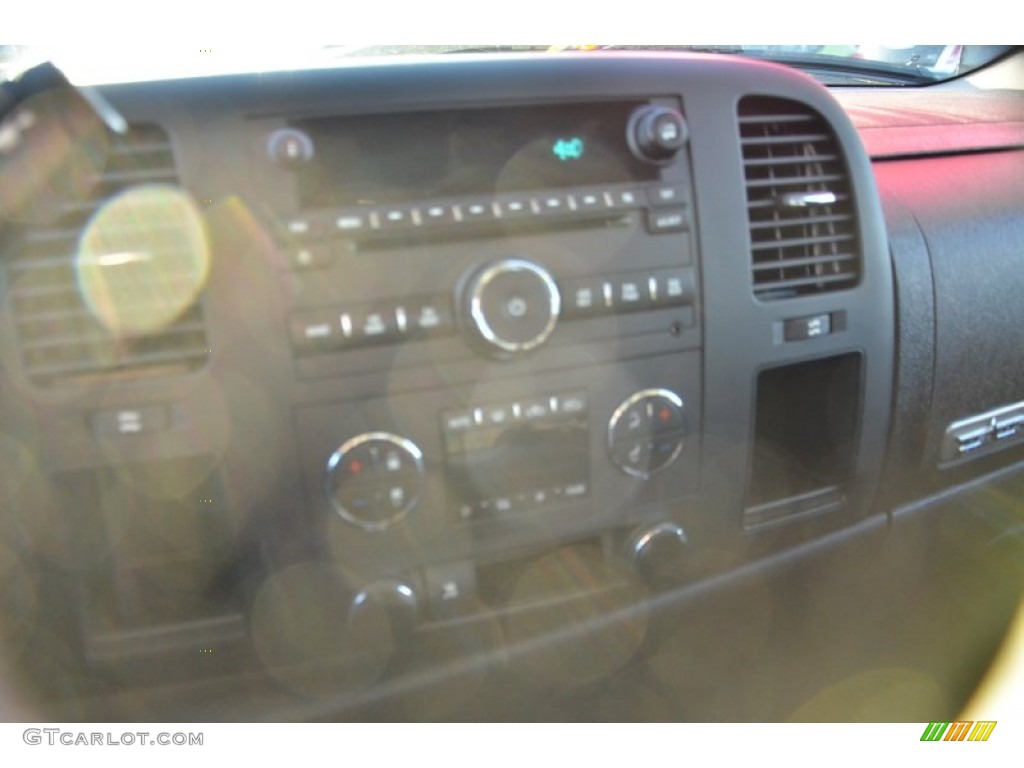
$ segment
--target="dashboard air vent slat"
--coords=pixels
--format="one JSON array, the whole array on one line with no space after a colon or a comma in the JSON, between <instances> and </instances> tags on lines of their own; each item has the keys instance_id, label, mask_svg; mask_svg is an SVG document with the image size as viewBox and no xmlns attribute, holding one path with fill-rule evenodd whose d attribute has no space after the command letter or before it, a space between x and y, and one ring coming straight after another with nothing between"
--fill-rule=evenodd
<instances>
[{"instance_id":1,"label":"dashboard air vent slat","mask_svg":"<svg viewBox=\"0 0 1024 768\"><path fill-rule=\"evenodd\" d=\"M798 176L788 177L781 175L766 179L754 180L747 181L747 189L763 188L797 184L797 185L820 184L827 182L842 181L845 177L841 174L824 174L812 175L811 174ZM798 160L797 163L802 163L804 160Z\"/></svg>"},{"instance_id":2,"label":"dashboard air vent slat","mask_svg":"<svg viewBox=\"0 0 1024 768\"><path fill-rule=\"evenodd\" d=\"M37 350L60 348L70 348L80 345L84 346L92 344L105 343L109 337L102 329L97 328L65 335L56 335L36 341L25 349L26 354L31 354ZM199 322L180 323L172 330L160 336L168 337L188 333L203 332L203 324Z\"/></svg>"},{"instance_id":3,"label":"dashboard air vent slat","mask_svg":"<svg viewBox=\"0 0 1024 768\"><path fill-rule=\"evenodd\" d=\"M825 133L811 133L805 134L796 133L783 136L774 136L770 135L760 136L753 136L744 140L744 144L752 147L759 146L784 146L797 144L829 141L831 137ZM785 125L760 122L752 127L769 130L779 128Z\"/></svg>"},{"instance_id":4,"label":"dashboard air vent slat","mask_svg":"<svg viewBox=\"0 0 1024 768\"><path fill-rule=\"evenodd\" d=\"M776 156L764 158L753 158L744 163L749 167L786 166L801 158L799 155L776 155ZM818 160L821 162L832 162L838 160L838 156L834 155L819 155Z\"/></svg>"},{"instance_id":5,"label":"dashboard air vent slat","mask_svg":"<svg viewBox=\"0 0 1024 768\"><path fill-rule=\"evenodd\" d=\"M771 242L754 243L751 250L758 251L771 250L811 245L815 244L820 242L820 237L810 236L811 237L788 238L780 238ZM854 235L846 233L834 235L831 241L837 243L854 239ZM757 266L771 266L762 264Z\"/></svg>"},{"instance_id":6,"label":"dashboard air vent slat","mask_svg":"<svg viewBox=\"0 0 1024 768\"><path fill-rule=\"evenodd\" d=\"M738 117L745 177L754 295L765 301L783 299L850 288L859 281L862 263L856 215L848 171L838 142L827 120L808 106L788 99L750 96L740 100Z\"/></svg>"},{"instance_id":7,"label":"dashboard air vent slat","mask_svg":"<svg viewBox=\"0 0 1024 768\"><path fill-rule=\"evenodd\" d=\"M132 125L125 135L110 135L106 161L87 198L63 202L45 223L28 225L3 256L9 299L14 315L24 368L29 379L40 386L56 386L117 376L153 375L194 370L203 366L208 356L201 295L196 293L194 254L182 250L181 222L172 215L165 218L147 217L140 224L131 216L113 217L103 232L103 243L152 243L152 248L124 254L111 253L112 260L125 255L140 263L158 260L159 270L129 265L119 268L132 271L129 291L123 290L112 299L107 285L89 301L82 266L92 264L80 252L86 228L111 202L129 190L155 189L154 184L173 193L179 184L172 144L163 128L156 125ZM164 311L168 295L184 297L179 310L155 320L154 306ZM116 299L116 316L101 302Z\"/></svg>"},{"instance_id":8,"label":"dashboard air vent slat","mask_svg":"<svg viewBox=\"0 0 1024 768\"><path fill-rule=\"evenodd\" d=\"M763 270L796 267L800 267L825 264L835 260L842 261L853 260L857 258L855 254L840 254L835 256L831 255L824 257L813 257L798 259L791 259L777 264L765 265L755 265L754 270Z\"/></svg>"}]
</instances>

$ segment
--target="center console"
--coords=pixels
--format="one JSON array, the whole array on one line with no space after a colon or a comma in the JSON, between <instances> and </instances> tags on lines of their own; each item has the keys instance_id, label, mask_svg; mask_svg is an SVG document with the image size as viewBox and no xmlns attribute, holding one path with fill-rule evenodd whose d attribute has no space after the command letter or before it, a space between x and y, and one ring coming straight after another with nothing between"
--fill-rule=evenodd
<instances>
[{"instance_id":1,"label":"center console","mask_svg":"<svg viewBox=\"0 0 1024 768\"><path fill-rule=\"evenodd\" d=\"M723 69L686 87L673 78L603 84L582 62L565 64L566 82L531 86L499 101L468 85L460 97L440 108L425 80L388 104L355 98L334 110L305 111L298 98L284 98L273 115L249 118L247 147L276 249L298 466L311 525L312 559L284 572L316 593L323 578L337 584L336 603L353 606L346 633L366 632L367 604L384 626L425 637L442 627L499 625L505 635L558 629L551 605L588 612L602 594L638 607L630 591L657 589L767 553L798 538L838 527L863 513L877 475L887 416L892 340L875 315L891 291L863 157L843 117L816 88L781 75L779 96L747 96L742 80ZM256 601L260 626L275 627L284 609ZM268 663L273 670L319 654L306 647ZM632 648L646 627L624 627ZM269 629L269 647L285 643Z\"/></svg>"},{"instance_id":2,"label":"center console","mask_svg":"<svg viewBox=\"0 0 1024 768\"><path fill-rule=\"evenodd\" d=\"M683 58L523 57L473 62L473 79L452 59L397 70L386 67L107 87L105 94L130 122L160 125L161 150L201 209L210 247L209 279L185 321L202 333L195 365L172 367L175 352L139 347L153 364L136 370L104 360L92 376L57 379L49 390L17 380L39 406L40 433L71 510L77 498L119 499L115 516L68 531L68 544L148 518L129 509L149 502L122 489L130 466L167 481L174 508L203 504L189 531L156 557L145 545L91 565L84 638L91 662L207 664L193 649L234 642L236 657L300 694L333 695L438 665L438 648L460 647L470 667L484 659L566 685L606 678L630 659L648 632L649 593L723 572L849 524L870 511L883 459L892 389L892 277L870 167L849 121L825 90L791 71L737 61ZM145 609L171 571L191 596L167 622ZM152 155L154 140L144 135L135 151Z\"/></svg>"},{"instance_id":3,"label":"center console","mask_svg":"<svg viewBox=\"0 0 1024 768\"><path fill-rule=\"evenodd\" d=\"M396 556L376 557L377 540L408 538L417 542L396 560L406 567L424 566L424 551L450 558L494 557L509 549L550 544L552 534L585 537L644 518L652 503L663 510L697 488L701 388L700 258L697 251L687 123L679 99L650 99L291 120L268 135L266 155L292 175L300 210L278 220L290 289L288 323L297 378L344 380L377 372L414 382L415 392L316 404L295 410L308 488L336 532L343 559L379 576L395 569Z\"/></svg>"}]
</instances>

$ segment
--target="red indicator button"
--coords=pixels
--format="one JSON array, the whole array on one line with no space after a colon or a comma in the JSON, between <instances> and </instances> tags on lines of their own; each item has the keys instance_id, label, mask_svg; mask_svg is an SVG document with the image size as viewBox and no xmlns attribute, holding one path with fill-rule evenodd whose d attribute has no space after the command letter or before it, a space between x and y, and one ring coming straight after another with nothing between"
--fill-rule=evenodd
<instances>
[{"instance_id":1,"label":"red indicator button","mask_svg":"<svg viewBox=\"0 0 1024 768\"><path fill-rule=\"evenodd\" d=\"M350 462L349 466L351 474L355 475L361 473L363 469L363 465L359 460L355 459Z\"/></svg>"},{"instance_id":2,"label":"red indicator button","mask_svg":"<svg viewBox=\"0 0 1024 768\"><path fill-rule=\"evenodd\" d=\"M662 407L658 412L657 416L659 420L663 422L669 422L672 418L672 414L671 410L666 407Z\"/></svg>"}]
</instances>

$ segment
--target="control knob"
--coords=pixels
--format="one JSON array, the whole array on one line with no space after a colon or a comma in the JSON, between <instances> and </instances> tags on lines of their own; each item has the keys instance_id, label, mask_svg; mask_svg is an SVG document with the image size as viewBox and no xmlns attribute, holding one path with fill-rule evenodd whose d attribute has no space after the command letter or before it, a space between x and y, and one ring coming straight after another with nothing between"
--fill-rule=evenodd
<instances>
[{"instance_id":1,"label":"control knob","mask_svg":"<svg viewBox=\"0 0 1024 768\"><path fill-rule=\"evenodd\" d=\"M283 128L273 132L267 140L267 152L272 161L286 169L294 169L310 162L314 155L314 146L309 136L303 131L293 128Z\"/></svg>"},{"instance_id":2,"label":"control knob","mask_svg":"<svg viewBox=\"0 0 1024 768\"><path fill-rule=\"evenodd\" d=\"M381 530L403 519L417 505L422 489L424 474L422 453L416 444L405 438L386 432L370 432L347 440L334 451L327 463L325 482L325 492L332 507L343 519L367 530Z\"/></svg>"},{"instance_id":3,"label":"control knob","mask_svg":"<svg viewBox=\"0 0 1024 768\"><path fill-rule=\"evenodd\" d=\"M347 690L365 688L379 679L393 659L406 648L415 628L418 613L417 596L409 582L388 578L362 585L352 584L350 574L335 565L316 562L296 563L273 574L262 584L251 607L250 629L254 651L270 675L305 695L332 696Z\"/></svg>"},{"instance_id":4,"label":"control knob","mask_svg":"<svg viewBox=\"0 0 1024 768\"><path fill-rule=\"evenodd\" d=\"M668 587L678 583L683 579L687 568L688 542L684 529L675 522L663 522L652 526L641 528L632 535L629 542L629 553L635 573L648 585L656 589Z\"/></svg>"},{"instance_id":5,"label":"control knob","mask_svg":"<svg viewBox=\"0 0 1024 768\"><path fill-rule=\"evenodd\" d=\"M684 117L676 110L659 106L646 106L636 110L631 117L627 129L627 139L630 147L639 159L649 162L661 164L668 162L688 141L688 129Z\"/></svg>"},{"instance_id":6,"label":"control knob","mask_svg":"<svg viewBox=\"0 0 1024 768\"><path fill-rule=\"evenodd\" d=\"M623 472L644 481L668 467L679 455L685 441L687 428L682 397L670 390L658 388L638 391L620 403L609 420L607 440L610 458Z\"/></svg>"},{"instance_id":7,"label":"control knob","mask_svg":"<svg viewBox=\"0 0 1024 768\"><path fill-rule=\"evenodd\" d=\"M528 260L513 258L490 264L470 275L464 284L461 300L463 319L473 341L490 354L501 357L527 352L543 344L555 329L561 308L560 293L554 280L546 269Z\"/></svg>"},{"instance_id":8,"label":"control knob","mask_svg":"<svg viewBox=\"0 0 1024 768\"><path fill-rule=\"evenodd\" d=\"M370 583L358 591L350 603L347 619L347 625L355 634L364 636L370 633L365 627L372 627L376 613L381 612L386 616L394 639L398 645L412 636L418 618L418 599L412 588L405 582L393 580L383 580Z\"/></svg>"}]
</instances>

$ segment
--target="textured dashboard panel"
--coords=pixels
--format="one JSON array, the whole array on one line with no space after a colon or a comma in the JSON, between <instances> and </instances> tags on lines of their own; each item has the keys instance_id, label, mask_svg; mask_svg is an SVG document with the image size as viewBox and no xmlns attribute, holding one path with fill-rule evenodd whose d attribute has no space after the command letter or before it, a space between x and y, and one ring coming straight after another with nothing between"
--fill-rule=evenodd
<instances>
[{"instance_id":1,"label":"textured dashboard panel","mask_svg":"<svg viewBox=\"0 0 1024 768\"><path fill-rule=\"evenodd\" d=\"M945 427L956 421L1019 401L1024 393L1024 364L1018 352L1024 342L1019 295L1024 287L1020 259L1024 241L1024 152L1001 152L932 158L925 162L889 162L877 164L877 172L884 190L914 215L930 256L935 303L934 381L929 409L928 436L924 448L924 462L935 465ZM897 264L902 264L900 251L896 251Z\"/></svg>"},{"instance_id":2,"label":"textured dashboard panel","mask_svg":"<svg viewBox=\"0 0 1024 768\"><path fill-rule=\"evenodd\" d=\"M970 78L937 87L902 90L898 99L885 89L835 89L835 96L848 112L872 157L877 159L935 155L969 151L994 150L1024 146L1024 111L1019 90L994 88L976 88Z\"/></svg>"}]
</instances>

